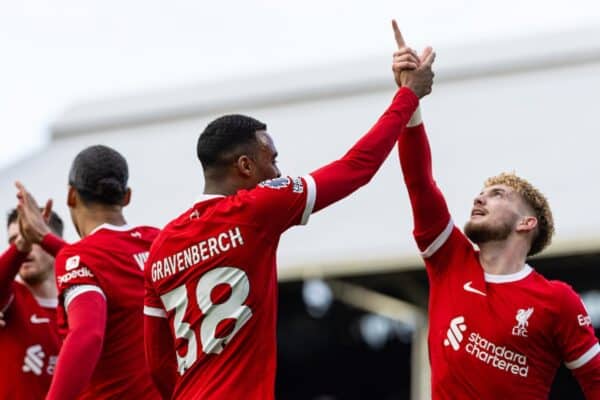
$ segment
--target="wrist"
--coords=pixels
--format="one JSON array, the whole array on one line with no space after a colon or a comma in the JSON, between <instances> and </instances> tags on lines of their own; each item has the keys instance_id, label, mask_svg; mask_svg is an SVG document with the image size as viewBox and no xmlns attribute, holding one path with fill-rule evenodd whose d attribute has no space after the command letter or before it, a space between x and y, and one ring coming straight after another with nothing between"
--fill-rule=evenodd
<instances>
[{"instance_id":1,"label":"wrist","mask_svg":"<svg viewBox=\"0 0 600 400\"><path fill-rule=\"evenodd\" d=\"M422 124L422 117L420 109L420 105L415 111L411 117L411 118L407 124L408 129L409 128L414 127L419 125Z\"/></svg>"}]
</instances>

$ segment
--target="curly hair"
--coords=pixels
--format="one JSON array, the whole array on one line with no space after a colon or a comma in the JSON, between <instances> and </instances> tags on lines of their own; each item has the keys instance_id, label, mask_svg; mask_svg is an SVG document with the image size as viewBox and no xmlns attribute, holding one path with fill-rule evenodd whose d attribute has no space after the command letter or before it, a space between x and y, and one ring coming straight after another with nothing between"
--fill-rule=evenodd
<instances>
[{"instance_id":1,"label":"curly hair","mask_svg":"<svg viewBox=\"0 0 600 400\"><path fill-rule=\"evenodd\" d=\"M508 186L516 191L534 211L536 217L538 222L537 231L531 245L528 256L532 256L539 253L550 244L554 231L554 223L552 213L546 197L542 193L526 180L518 176L514 173L506 173L504 172L496 176L488 178L484 183L485 187L501 184Z\"/></svg>"}]
</instances>

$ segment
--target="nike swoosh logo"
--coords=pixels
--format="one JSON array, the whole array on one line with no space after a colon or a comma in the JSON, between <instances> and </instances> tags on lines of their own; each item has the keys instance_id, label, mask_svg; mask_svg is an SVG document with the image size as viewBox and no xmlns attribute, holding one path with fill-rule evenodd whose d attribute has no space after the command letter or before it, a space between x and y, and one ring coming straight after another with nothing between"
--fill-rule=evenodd
<instances>
[{"instance_id":1,"label":"nike swoosh logo","mask_svg":"<svg viewBox=\"0 0 600 400\"><path fill-rule=\"evenodd\" d=\"M41 318L36 316L38 315L34 314L32 314L30 319L31 323L36 324L50 323L50 319L48 318Z\"/></svg>"},{"instance_id":2,"label":"nike swoosh logo","mask_svg":"<svg viewBox=\"0 0 600 400\"><path fill-rule=\"evenodd\" d=\"M471 286L472 282L473 281L467 281L469 282L465 283L463 287L465 291L477 294L484 296L486 296L486 293L474 288Z\"/></svg>"}]
</instances>

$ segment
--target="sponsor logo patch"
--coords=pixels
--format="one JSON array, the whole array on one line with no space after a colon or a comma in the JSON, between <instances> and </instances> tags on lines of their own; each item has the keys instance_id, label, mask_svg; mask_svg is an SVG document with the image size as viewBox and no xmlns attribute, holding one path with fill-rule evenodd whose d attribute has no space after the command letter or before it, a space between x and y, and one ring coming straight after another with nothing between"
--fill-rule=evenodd
<instances>
[{"instance_id":1,"label":"sponsor logo patch","mask_svg":"<svg viewBox=\"0 0 600 400\"><path fill-rule=\"evenodd\" d=\"M283 189L289 186L291 183L290 179L287 177L280 177L282 178L277 178L261 182L258 187L262 187L274 189Z\"/></svg>"},{"instance_id":2,"label":"sponsor logo patch","mask_svg":"<svg viewBox=\"0 0 600 400\"><path fill-rule=\"evenodd\" d=\"M74 269L78 268L80 261L80 257L79 255L75 255L75 256L70 257L66 260L66 264L65 267L66 271L70 271Z\"/></svg>"},{"instance_id":3,"label":"sponsor logo patch","mask_svg":"<svg viewBox=\"0 0 600 400\"><path fill-rule=\"evenodd\" d=\"M304 192L304 185L301 178L299 177L297 177L293 179L293 189L292 189L294 193L301 194Z\"/></svg>"},{"instance_id":4,"label":"sponsor logo patch","mask_svg":"<svg viewBox=\"0 0 600 400\"><path fill-rule=\"evenodd\" d=\"M75 270L67 273L58 277L58 283L60 284L64 284L68 282L73 279L78 278L94 277L93 273L86 267L82 267L80 268Z\"/></svg>"}]
</instances>

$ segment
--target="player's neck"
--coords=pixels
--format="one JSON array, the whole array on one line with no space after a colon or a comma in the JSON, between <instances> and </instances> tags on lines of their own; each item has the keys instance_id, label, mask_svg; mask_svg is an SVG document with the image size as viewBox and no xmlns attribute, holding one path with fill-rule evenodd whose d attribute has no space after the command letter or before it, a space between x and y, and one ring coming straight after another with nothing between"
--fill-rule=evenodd
<instances>
[{"instance_id":1,"label":"player's neck","mask_svg":"<svg viewBox=\"0 0 600 400\"><path fill-rule=\"evenodd\" d=\"M79 233L82 238L87 236L99 226L103 224L108 224L118 226L126 225L126 221L120 209L106 209L98 208L96 209L86 210L79 226Z\"/></svg>"},{"instance_id":2,"label":"player's neck","mask_svg":"<svg viewBox=\"0 0 600 400\"><path fill-rule=\"evenodd\" d=\"M38 298L47 299L55 299L58 297L58 293L54 277L54 274L51 274L50 277L39 283L33 284L25 283L33 295Z\"/></svg>"},{"instance_id":3,"label":"player's neck","mask_svg":"<svg viewBox=\"0 0 600 400\"><path fill-rule=\"evenodd\" d=\"M222 195L227 196L232 195L236 193L243 188L239 182L235 182L226 178L218 181L206 179L203 193L210 195Z\"/></svg>"},{"instance_id":4,"label":"player's neck","mask_svg":"<svg viewBox=\"0 0 600 400\"><path fill-rule=\"evenodd\" d=\"M510 274L518 272L525 266L527 251L517 242L512 241L510 238L506 240L486 242L479 245L480 251L479 256L479 260L483 268L486 273L499 275Z\"/></svg>"}]
</instances>

